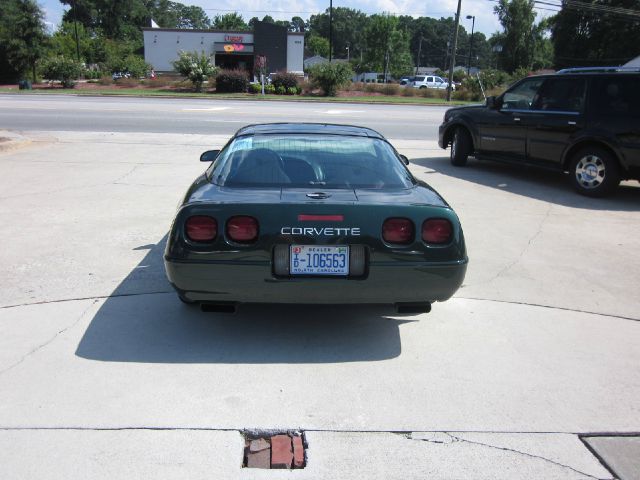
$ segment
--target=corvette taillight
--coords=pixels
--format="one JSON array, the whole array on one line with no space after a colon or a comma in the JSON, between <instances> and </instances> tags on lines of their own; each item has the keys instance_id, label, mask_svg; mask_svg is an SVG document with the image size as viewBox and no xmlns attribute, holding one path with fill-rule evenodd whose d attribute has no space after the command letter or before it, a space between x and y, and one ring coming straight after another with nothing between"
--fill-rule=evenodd
<instances>
[{"instance_id":1,"label":"corvette taillight","mask_svg":"<svg viewBox=\"0 0 640 480\"><path fill-rule=\"evenodd\" d=\"M407 244L412 242L414 238L415 232L414 226L411 220L404 218L389 218L383 223L382 230L382 236L385 242L396 244Z\"/></svg>"},{"instance_id":2,"label":"corvette taillight","mask_svg":"<svg viewBox=\"0 0 640 480\"><path fill-rule=\"evenodd\" d=\"M443 244L448 243L451 241L453 230L452 225L448 219L428 219L423 222L422 229L422 238L424 242L431 244Z\"/></svg>"},{"instance_id":3,"label":"corvette taillight","mask_svg":"<svg viewBox=\"0 0 640 480\"><path fill-rule=\"evenodd\" d=\"M229 239L239 243L249 243L253 242L258 238L259 226L258 222L255 218L248 216L236 216L228 219L226 226L226 234Z\"/></svg>"},{"instance_id":4,"label":"corvette taillight","mask_svg":"<svg viewBox=\"0 0 640 480\"><path fill-rule=\"evenodd\" d=\"M211 242L217 237L217 221L213 217L198 215L196 216L192 216L188 218L185 224L186 235L189 240L196 242Z\"/></svg>"}]
</instances>

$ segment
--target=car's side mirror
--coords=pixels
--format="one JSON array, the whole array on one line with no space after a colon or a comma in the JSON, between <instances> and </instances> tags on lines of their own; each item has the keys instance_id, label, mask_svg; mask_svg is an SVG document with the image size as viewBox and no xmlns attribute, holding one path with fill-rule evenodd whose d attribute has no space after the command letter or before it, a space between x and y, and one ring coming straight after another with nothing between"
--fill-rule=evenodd
<instances>
[{"instance_id":1,"label":"car's side mirror","mask_svg":"<svg viewBox=\"0 0 640 480\"><path fill-rule=\"evenodd\" d=\"M216 159L220 152L220 150L209 150L201 154L200 159L201 162L212 162Z\"/></svg>"},{"instance_id":2,"label":"car's side mirror","mask_svg":"<svg viewBox=\"0 0 640 480\"><path fill-rule=\"evenodd\" d=\"M405 157L407 156L401 154L400 157L405 165L409 165L409 161L408 157Z\"/></svg>"},{"instance_id":3,"label":"car's side mirror","mask_svg":"<svg viewBox=\"0 0 640 480\"><path fill-rule=\"evenodd\" d=\"M502 103L500 99L494 96L491 96L486 98L486 107L490 109L498 109L501 107Z\"/></svg>"}]
</instances>

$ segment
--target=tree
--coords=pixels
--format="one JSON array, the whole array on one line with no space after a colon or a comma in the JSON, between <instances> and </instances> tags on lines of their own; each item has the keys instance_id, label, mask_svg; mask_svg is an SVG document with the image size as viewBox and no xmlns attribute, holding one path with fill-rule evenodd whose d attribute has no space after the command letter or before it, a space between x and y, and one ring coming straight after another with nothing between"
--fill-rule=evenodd
<instances>
[{"instance_id":1,"label":"tree","mask_svg":"<svg viewBox=\"0 0 640 480\"><path fill-rule=\"evenodd\" d=\"M325 38L315 35L308 37L306 44L306 48L314 55L318 55L327 58L329 54L329 41Z\"/></svg>"},{"instance_id":2,"label":"tree","mask_svg":"<svg viewBox=\"0 0 640 480\"><path fill-rule=\"evenodd\" d=\"M364 37L363 33L368 20L366 14L358 10L344 7L334 7L332 17L332 28L333 32L332 43L333 53L336 58L347 58L347 47L349 47L349 54L351 58L359 57L364 52ZM323 13L311 16L309 22L309 27L306 32L308 37L315 35L329 39L329 11L328 9Z\"/></svg>"},{"instance_id":3,"label":"tree","mask_svg":"<svg viewBox=\"0 0 640 480\"><path fill-rule=\"evenodd\" d=\"M501 67L510 73L521 67L531 68L535 46L536 36L536 30L534 24L536 14L533 10L534 0L499 0L499 4L493 8L503 27L503 38L502 51L499 57Z\"/></svg>"},{"instance_id":4,"label":"tree","mask_svg":"<svg viewBox=\"0 0 640 480\"><path fill-rule=\"evenodd\" d=\"M42 74L47 80L57 80L61 81L63 88L73 88L75 85L75 81L82 73L82 65L72 58L61 56L55 56L45 60L41 66Z\"/></svg>"},{"instance_id":5,"label":"tree","mask_svg":"<svg viewBox=\"0 0 640 480\"><path fill-rule=\"evenodd\" d=\"M12 69L14 74L21 75L31 73L33 82L36 82L36 62L43 55L46 37L43 12L34 0L5 0L2 4L2 17L0 17L0 65L6 62Z\"/></svg>"},{"instance_id":6,"label":"tree","mask_svg":"<svg viewBox=\"0 0 640 480\"><path fill-rule=\"evenodd\" d=\"M598 65L620 65L640 54L638 43L640 36L640 19L636 16L613 13L612 8L640 9L640 0L596 0L590 4L592 8L576 9L564 1L560 12L549 20L549 25L551 32L551 38L554 48L554 63L557 68Z\"/></svg>"},{"instance_id":7,"label":"tree","mask_svg":"<svg viewBox=\"0 0 640 480\"><path fill-rule=\"evenodd\" d=\"M370 71L383 72L390 72L393 76L398 77L411 71L412 67L412 62L409 50L409 46L408 35L404 32L397 29L399 21L397 17L386 15L372 15L366 28L364 34L366 45L365 61Z\"/></svg>"},{"instance_id":8,"label":"tree","mask_svg":"<svg viewBox=\"0 0 640 480\"><path fill-rule=\"evenodd\" d=\"M249 30L249 26L245 23L243 17L235 11L234 12L221 15L216 15L214 19L213 25L215 29L224 30Z\"/></svg>"},{"instance_id":9,"label":"tree","mask_svg":"<svg viewBox=\"0 0 640 480\"><path fill-rule=\"evenodd\" d=\"M308 22L298 16L294 16L291 20L289 30L292 32L296 32L303 33L307 30L308 26Z\"/></svg>"},{"instance_id":10,"label":"tree","mask_svg":"<svg viewBox=\"0 0 640 480\"><path fill-rule=\"evenodd\" d=\"M201 92L204 81L217 73L217 68L213 66L208 56L203 51L199 54L196 52L188 52L180 51L178 60L173 62L174 69L181 74L189 79L192 83L196 92Z\"/></svg>"},{"instance_id":11,"label":"tree","mask_svg":"<svg viewBox=\"0 0 640 480\"><path fill-rule=\"evenodd\" d=\"M315 65L309 69L309 74L312 82L321 88L324 92L325 96L336 96L338 88L346 84L351 80L353 73L349 64L344 62L334 63L325 62L320 64Z\"/></svg>"}]
</instances>

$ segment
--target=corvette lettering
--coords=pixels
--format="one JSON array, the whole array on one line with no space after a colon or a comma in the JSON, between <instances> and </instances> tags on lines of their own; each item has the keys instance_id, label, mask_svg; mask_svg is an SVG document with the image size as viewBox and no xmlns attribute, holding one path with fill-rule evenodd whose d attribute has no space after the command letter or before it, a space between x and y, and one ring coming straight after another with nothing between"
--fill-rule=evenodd
<instances>
[{"instance_id":1,"label":"corvette lettering","mask_svg":"<svg viewBox=\"0 0 640 480\"><path fill-rule=\"evenodd\" d=\"M357 236L361 235L359 227L324 227L320 228L312 227L281 227L281 234L286 235L296 235L319 236L340 236L344 235Z\"/></svg>"}]
</instances>

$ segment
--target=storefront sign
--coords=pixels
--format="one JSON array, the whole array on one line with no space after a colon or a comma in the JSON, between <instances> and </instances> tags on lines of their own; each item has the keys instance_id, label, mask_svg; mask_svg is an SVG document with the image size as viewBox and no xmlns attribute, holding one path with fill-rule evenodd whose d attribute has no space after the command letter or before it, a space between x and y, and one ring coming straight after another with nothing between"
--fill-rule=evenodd
<instances>
[{"instance_id":1,"label":"storefront sign","mask_svg":"<svg viewBox=\"0 0 640 480\"><path fill-rule=\"evenodd\" d=\"M243 43L243 36L225 35L224 40L226 41L224 42L237 43Z\"/></svg>"},{"instance_id":2,"label":"storefront sign","mask_svg":"<svg viewBox=\"0 0 640 480\"><path fill-rule=\"evenodd\" d=\"M217 42L215 44L215 53L238 54L252 54L254 51L254 44L231 43L227 43Z\"/></svg>"}]
</instances>

